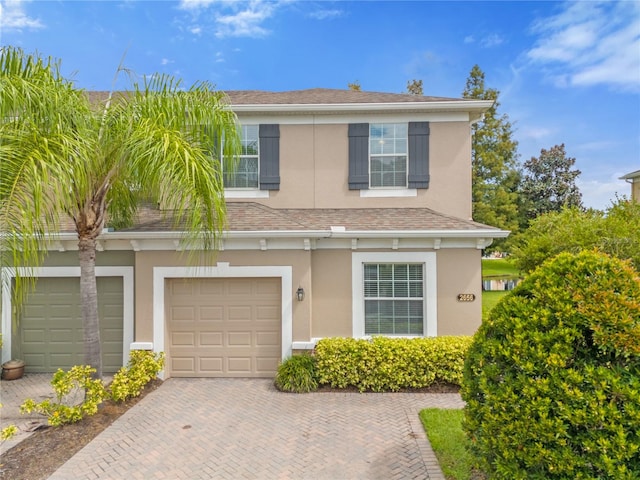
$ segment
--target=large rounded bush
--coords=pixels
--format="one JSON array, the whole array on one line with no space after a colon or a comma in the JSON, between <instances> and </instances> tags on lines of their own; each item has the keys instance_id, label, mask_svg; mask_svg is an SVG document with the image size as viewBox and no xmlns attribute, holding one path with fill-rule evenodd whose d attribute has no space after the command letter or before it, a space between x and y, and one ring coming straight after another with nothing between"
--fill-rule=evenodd
<instances>
[{"instance_id":1,"label":"large rounded bush","mask_svg":"<svg viewBox=\"0 0 640 480\"><path fill-rule=\"evenodd\" d=\"M640 479L640 278L637 272L621 261L595 252L583 252L576 255L562 254L547 262L528 277L496 306L478 331L466 358L462 394L466 402L464 427L483 468L493 479Z\"/></svg>"}]
</instances>

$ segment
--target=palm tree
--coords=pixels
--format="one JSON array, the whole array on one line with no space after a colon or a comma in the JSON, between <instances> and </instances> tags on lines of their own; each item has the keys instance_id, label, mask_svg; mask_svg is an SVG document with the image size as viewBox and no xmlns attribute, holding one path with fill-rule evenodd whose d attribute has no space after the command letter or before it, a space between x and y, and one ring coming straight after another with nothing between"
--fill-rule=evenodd
<instances>
[{"instance_id":1,"label":"palm tree","mask_svg":"<svg viewBox=\"0 0 640 480\"><path fill-rule=\"evenodd\" d=\"M0 53L0 265L39 266L46 254L46 245L65 221L72 219L78 238L85 363L96 369L96 377L102 377L102 368L95 270L96 242L107 222L113 226L131 225L141 201L155 201L173 216L175 228L184 232L184 241L194 248L212 251L225 224L225 207L220 162L212 161L212 155L235 159L239 148L236 117L227 104L224 94L214 90L209 83L200 83L182 90L180 81L164 74L133 83L127 93L111 93L105 101L92 101L87 93L76 88L60 74L59 61L26 54L20 49L5 47Z\"/></svg>"}]
</instances>

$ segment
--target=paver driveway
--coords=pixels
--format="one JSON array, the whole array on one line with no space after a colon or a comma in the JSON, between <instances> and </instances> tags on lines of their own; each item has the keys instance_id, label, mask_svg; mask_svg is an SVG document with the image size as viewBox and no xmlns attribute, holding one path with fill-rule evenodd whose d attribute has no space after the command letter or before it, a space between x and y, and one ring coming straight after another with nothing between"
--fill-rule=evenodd
<instances>
[{"instance_id":1,"label":"paver driveway","mask_svg":"<svg viewBox=\"0 0 640 480\"><path fill-rule=\"evenodd\" d=\"M461 408L463 404L458 394L389 393L385 394L361 394L353 392L328 392L296 395L277 392L271 380L237 379L172 379L147 396L59 469L50 479L60 480L79 479L311 479L315 480L364 479L443 479L418 418L418 410L428 407Z\"/></svg>"}]
</instances>

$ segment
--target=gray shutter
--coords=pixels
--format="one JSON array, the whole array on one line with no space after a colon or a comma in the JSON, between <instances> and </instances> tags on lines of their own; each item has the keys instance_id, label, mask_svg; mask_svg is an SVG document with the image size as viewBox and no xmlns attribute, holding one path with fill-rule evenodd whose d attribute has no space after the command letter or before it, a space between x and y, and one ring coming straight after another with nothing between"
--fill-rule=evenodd
<instances>
[{"instance_id":1,"label":"gray shutter","mask_svg":"<svg viewBox=\"0 0 640 480\"><path fill-rule=\"evenodd\" d=\"M409 122L408 127L408 149L409 161L408 188L426 189L429 185L429 122Z\"/></svg>"},{"instance_id":2,"label":"gray shutter","mask_svg":"<svg viewBox=\"0 0 640 480\"><path fill-rule=\"evenodd\" d=\"M349 140L349 176L348 181L350 190L369 189L369 123L361 123L359 124L349 124L348 132Z\"/></svg>"},{"instance_id":3,"label":"gray shutter","mask_svg":"<svg viewBox=\"0 0 640 480\"><path fill-rule=\"evenodd\" d=\"M279 190L280 186L279 163L279 142L280 136L278 124L261 124L259 127L259 135L260 177L259 181L261 190Z\"/></svg>"}]
</instances>

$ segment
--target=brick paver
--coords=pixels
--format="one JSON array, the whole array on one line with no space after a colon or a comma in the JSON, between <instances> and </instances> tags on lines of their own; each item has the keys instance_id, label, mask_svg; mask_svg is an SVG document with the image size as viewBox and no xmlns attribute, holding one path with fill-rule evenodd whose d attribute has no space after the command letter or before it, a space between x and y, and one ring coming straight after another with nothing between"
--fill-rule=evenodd
<instances>
[{"instance_id":1,"label":"brick paver","mask_svg":"<svg viewBox=\"0 0 640 480\"><path fill-rule=\"evenodd\" d=\"M2 407L0 411L0 429L12 424L18 426L18 433L11 439L0 443L0 453L4 452L31 435L33 428L40 424L46 424L46 420L43 416L36 414L22 415L19 408L26 398L30 398L37 402L54 397L53 389L50 384L52 374L25 374L21 379L8 381L0 379L0 403Z\"/></svg>"},{"instance_id":2,"label":"brick paver","mask_svg":"<svg viewBox=\"0 0 640 480\"><path fill-rule=\"evenodd\" d=\"M270 379L172 379L147 396L59 469L49 480L92 479L284 479L338 480L343 479L444 479L418 418L419 410L426 407L461 408L463 403L458 394L387 393L383 394L341 392L302 394L286 394L276 391Z\"/></svg>"}]
</instances>

